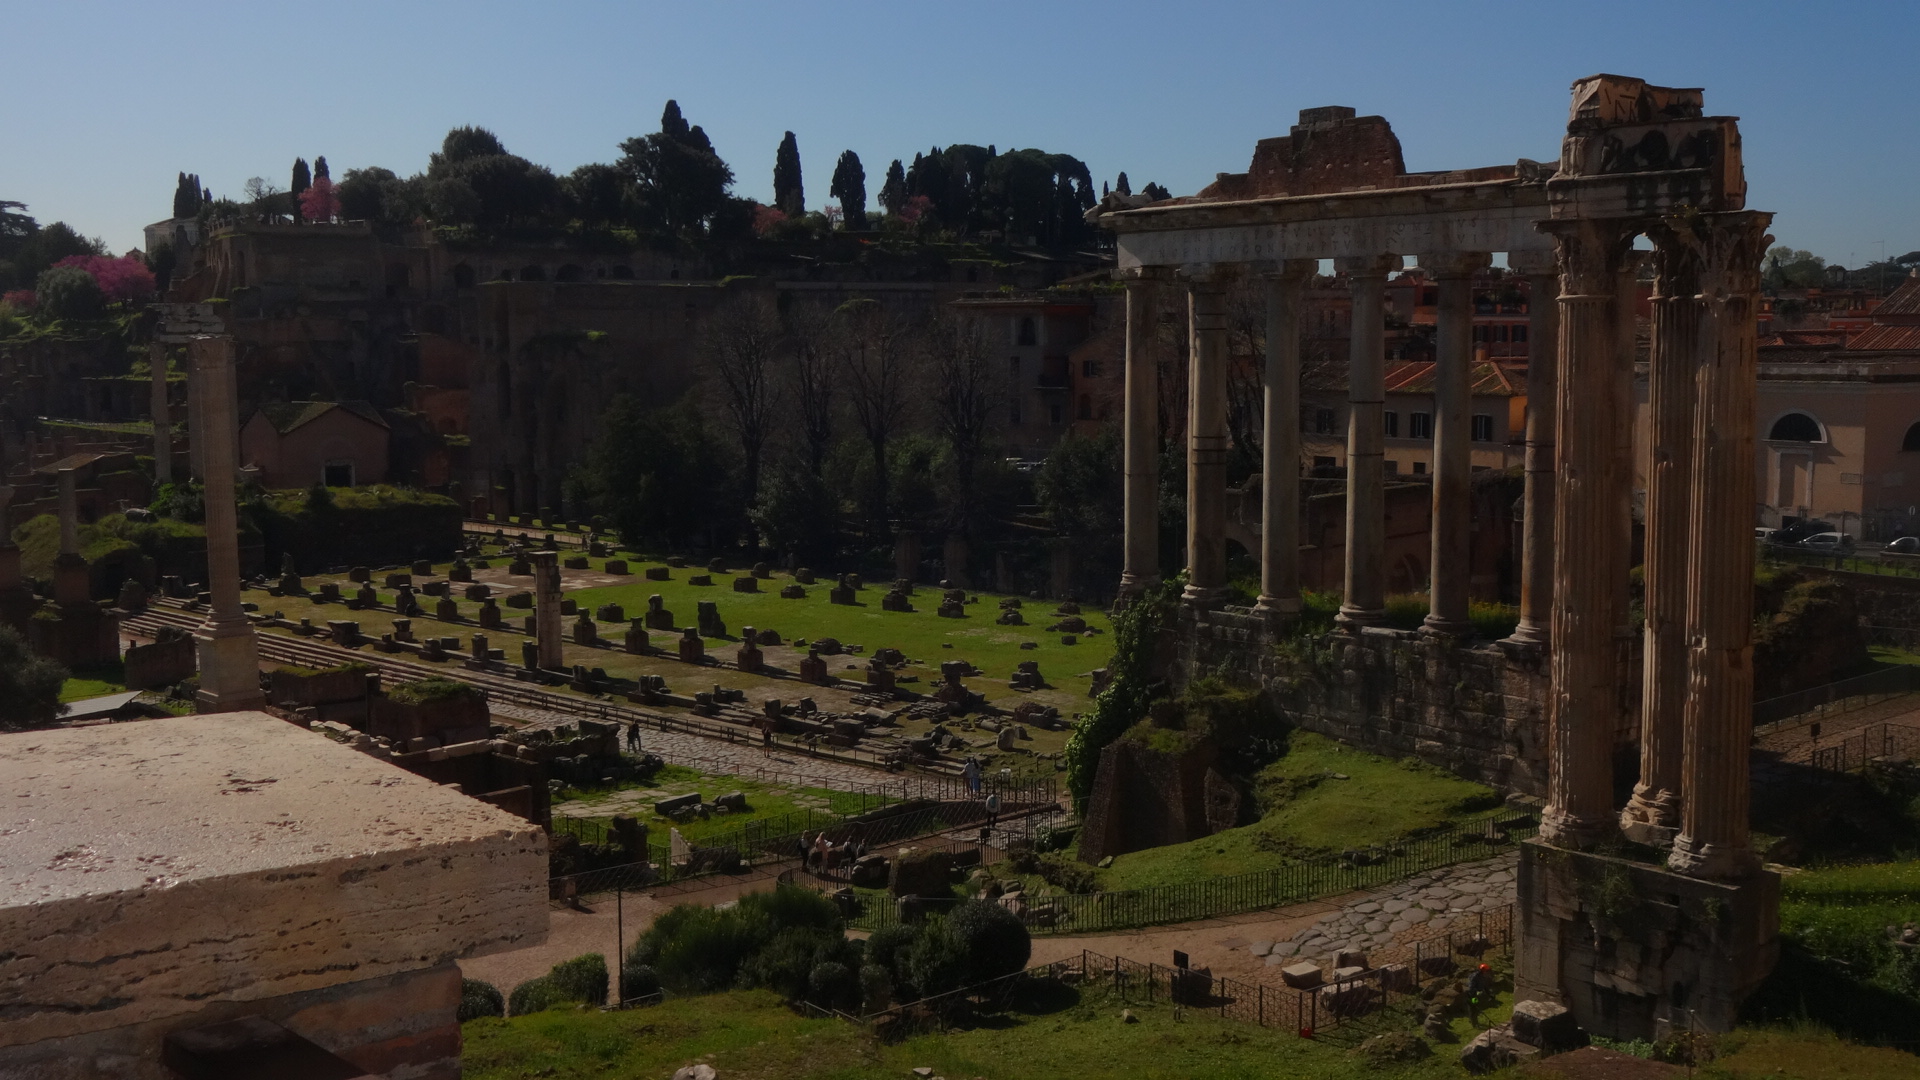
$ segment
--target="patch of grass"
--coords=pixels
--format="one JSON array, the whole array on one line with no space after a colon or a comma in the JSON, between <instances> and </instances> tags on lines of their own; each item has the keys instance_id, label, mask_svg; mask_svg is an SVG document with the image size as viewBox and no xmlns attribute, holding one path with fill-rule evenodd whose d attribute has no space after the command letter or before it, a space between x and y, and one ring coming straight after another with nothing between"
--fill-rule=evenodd
<instances>
[{"instance_id":1,"label":"patch of grass","mask_svg":"<svg viewBox=\"0 0 1920 1080\"><path fill-rule=\"evenodd\" d=\"M1194 841L1120 855L1101 876L1104 889L1128 889L1180 883L1274 868L1306 856L1387 843L1418 831L1482 819L1500 810L1499 795L1492 789L1409 759L1387 759L1312 733L1293 732L1287 753L1261 771L1257 783L1262 820Z\"/></svg>"},{"instance_id":2,"label":"patch of grass","mask_svg":"<svg viewBox=\"0 0 1920 1080\"><path fill-rule=\"evenodd\" d=\"M71 677L62 685L59 701L65 703L124 692L128 689L122 683L95 678Z\"/></svg>"},{"instance_id":3,"label":"patch of grass","mask_svg":"<svg viewBox=\"0 0 1920 1080\"><path fill-rule=\"evenodd\" d=\"M1910 1052L1887 1047L1867 1046L1845 1040L1831 1030L1816 1024L1803 1023L1776 1027L1742 1028L1719 1040L1719 1057L1702 1075L1742 1080L1785 1076L1810 1080L1844 1077L1848 1080L1905 1080L1920 1074L1920 1061Z\"/></svg>"},{"instance_id":4,"label":"patch of grass","mask_svg":"<svg viewBox=\"0 0 1920 1080\"><path fill-rule=\"evenodd\" d=\"M653 838L664 839L669 828L677 828L688 841L696 843L708 837L738 829L744 825L806 810L835 815L853 814L885 805L883 798L822 788L766 783L743 777L709 774L685 766L667 765L654 774L649 784L590 791L566 790L555 808L563 816L588 816L607 821L615 813L629 815L648 827ZM653 812L653 805L659 799L698 791L706 802L734 790L745 793L749 811L696 819L680 824ZM580 807L593 808L591 814L580 814Z\"/></svg>"}]
</instances>

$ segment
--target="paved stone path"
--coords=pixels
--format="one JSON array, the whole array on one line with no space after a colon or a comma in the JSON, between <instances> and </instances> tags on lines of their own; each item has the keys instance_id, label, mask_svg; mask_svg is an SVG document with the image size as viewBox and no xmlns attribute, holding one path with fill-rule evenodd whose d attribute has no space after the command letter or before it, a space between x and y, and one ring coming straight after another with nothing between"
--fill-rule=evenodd
<instances>
[{"instance_id":1,"label":"paved stone path","mask_svg":"<svg viewBox=\"0 0 1920 1080\"><path fill-rule=\"evenodd\" d=\"M1452 866L1414 876L1381 889L1364 893L1282 942L1253 942L1247 947L1254 956L1264 956L1269 967L1302 961L1329 961L1342 949L1378 950L1469 925L1466 921L1514 902L1517 851L1486 860Z\"/></svg>"}]
</instances>

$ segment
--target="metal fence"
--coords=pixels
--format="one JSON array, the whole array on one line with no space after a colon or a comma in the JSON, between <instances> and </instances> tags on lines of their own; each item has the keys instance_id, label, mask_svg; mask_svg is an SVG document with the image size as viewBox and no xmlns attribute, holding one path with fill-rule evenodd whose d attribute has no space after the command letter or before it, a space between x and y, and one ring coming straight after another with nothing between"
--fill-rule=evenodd
<instances>
[{"instance_id":1,"label":"metal fence","mask_svg":"<svg viewBox=\"0 0 1920 1080\"><path fill-rule=\"evenodd\" d=\"M1378 848L1300 862L1270 870L1186 884L1131 890L1040 897L1015 910L1035 933L1085 933L1195 920L1269 908L1381 885L1433 868L1485 858L1511 849L1514 843L1534 834L1538 823L1530 817L1451 830ZM870 931L901 922L903 909L938 913L961 902L958 898L913 898L904 902L874 897L848 925Z\"/></svg>"},{"instance_id":2,"label":"metal fence","mask_svg":"<svg viewBox=\"0 0 1920 1080\"><path fill-rule=\"evenodd\" d=\"M891 1008L855 1015L801 1003L802 1011L815 1016L832 1016L861 1024L884 1038L899 1038L976 1022L979 1014L1004 1011L1037 979L1109 993L1123 1002L1159 1002L1215 1013L1223 1019L1288 1030L1310 1039L1341 1025L1415 1000L1424 983L1442 979L1496 951L1510 956L1513 936L1512 906L1479 914L1472 925L1413 942L1397 950L1373 956L1364 970L1308 988L1278 987L1211 975L1207 971L1140 961L1083 950L1080 955L1029 968L1023 972Z\"/></svg>"},{"instance_id":3,"label":"metal fence","mask_svg":"<svg viewBox=\"0 0 1920 1080\"><path fill-rule=\"evenodd\" d=\"M1814 768L1834 772L1850 772L1860 770L1876 759L1911 761L1920 756L1920 727L1889 723L1875 723L1840 737L1831 745L1814 748L1809 761Z\"/></svg>"},{"instance_id":4,"label":"metal fence","mask_svg":"<svg viewBox=\"0 0 1920 1080\"><path fill-rule=\"evenodd\" d=\"M1811 713L1822 715L1846 711L1900 695L1911 693L1916 689L1916 674L1920 669L1910 665L1900 664L1859 676L1835 681L1801 691L1757 702L1752 706L1753 722L1756 727Z\"/></svg>"}]
</instances>

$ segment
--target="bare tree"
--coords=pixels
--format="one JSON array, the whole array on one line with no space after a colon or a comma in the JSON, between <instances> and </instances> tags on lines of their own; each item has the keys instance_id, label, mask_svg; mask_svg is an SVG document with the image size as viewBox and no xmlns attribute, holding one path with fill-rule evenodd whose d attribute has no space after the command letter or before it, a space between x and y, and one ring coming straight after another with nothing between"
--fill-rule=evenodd
<instances>
[{"instance_id":1,"label":"bare tree","mask_svg":"<svg viewBox=\"0 0 1920 1080\"><path fill-rule=\"evenodd\" d=\"M745 297L720 309L709 325L705 343L706 364L713 373L725 410L740 443L743 456L743 495L749 507L757 500L765 448L773 426L773 373L780 350L782 327L769 302L763 297Z\"/></svg>"},{"instance_id":2,"label":"bare tree","mask_svg":"<svg viewBox=\"0 0 1920 1080\"><path fill-rule=\"evenodd\" d=\"M975 509L975 483L980 460L985 448L993 401L1003 392L988 356L988 348L980 320L943 313L935 318L924 338L928 354L928 367L933 378L933 400L938 428L951 448L955 473L951 527L963 533L973 524Z\"/></svg>"},{"instance_id":3,"label":"bare tree","mask_svg":"<svg viewBox=\"0 0 1920 1080\"><path fill-rule=\"evenodd\" d=\"M1265 432L1264 365L1265 331L1265 305L1259 280L1243 276L1229 287L1227 294L1228 342L1227 377L1227 419L1236 473L1260 471Z\"/></svg>"},{"instance_id":4,"label":"bare tree","mask_svg":"<svg viewBox=\"0 0 1920 1080\"><path fill-rule=\"evenodd\" d=\"M793 379L800 430L811 475L817 478L823 476L826 459L832 444L837 369L836 336L838 329L827 310L817 305L795 305L786 316L787 339L794 360Z\"/></svg>"},{"instance_id":5,"label":"bare tree","mask_svg":"<svg viewBox=\"0 0 1920 1080\"><path fill-rule=\"evenodd\" d=\"M869 495L868 517L875 537L885 534L890 504L888 447L897 431L905 424L908 405L908 335L900 320L871 299L853 299L837 310L843 333L836 335L847 397L856 423L870 446L874 476Z\"/></svg>"}]
</instances>

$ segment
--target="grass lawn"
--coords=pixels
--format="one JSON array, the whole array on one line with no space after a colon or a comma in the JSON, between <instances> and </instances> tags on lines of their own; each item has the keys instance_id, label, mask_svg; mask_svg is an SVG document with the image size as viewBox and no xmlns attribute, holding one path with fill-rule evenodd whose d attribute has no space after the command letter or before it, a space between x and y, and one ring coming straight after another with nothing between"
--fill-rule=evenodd
<instances>
[{"instance_id":1,"label":"grass lawn","mask_svg":"<svg viewBox=\"0 0 1920 1080\"><path fill-rule=\"evenodd\" d=\"M1120 855L1100 876L1104 889L1127 889L1181 883L1274 868L1300 857L1386 843L1421 829L1476 820L1499 813L1501 802L1495 790L1409 759L1384 758L1312 733L1294 731L1287 754L1263 770L1258 780L1261 803L1268 809L1260 821L1195 841Z\"/></svg>"},{"instance_id":2,"label":"grass lawn","mask_svg":"<svg viewBox=\"0 0 1920 1080\"><path fill-rule=\"evenodd\" d=\"M1884 927L1920 921L1920 859L1895 862L1832 867L1787 874L1782 884L1781 921L1783 933L1817 954L1847 961L1864 974L1871 974L1884 960Z\"/></svg>"},{"instance_id":3,"label":"grass lawn","mask_svg":"<svg viewBox=\"0 0 1920 1080\"><path fill-rule=\"evenodd\" d=\"M1818 1025L1802 1024L1777 1027L1739 1029L1719 1041L1719 1059L1697 1073L1708 1080L1758 1080L1776 1077L1859 1080L1907 1080L1920 1074L1920 1057L1902 1050L1851 1043Z\"/></svg>"},{"instance_id":4,"label":"grass lawn","mask_svg":"<svg viewBox=\"0 0 1920 1080\"><path fill-rule=\"evenodd\" d=\"M125 692L124 676L119 661L110 664L74 671L63 685L59 700L65 703Z\"/></svg>"},{"instance_id":5,"label":"grass lawn","mask_svg":"<svg viewBox=\"0 0 1920 1080\"><path fill-rule=\"evenodd\" d=\"M855 813L885 805L879 798L820 788L765 783L741 777L712 775L687 767L669 765L662 768L648 785L586 791L570 789L554 805L555 817L590 817L605 820L618 813L632 816L648 827L652 836L664 839L669 828L677 828L690 843L756 822L808 809L834 815ZM661 798L698 791L706 802L734 790L746 794L748 812L724 814L680 824L653 812L654 803Z\"/></svg>"}]
</instances>

